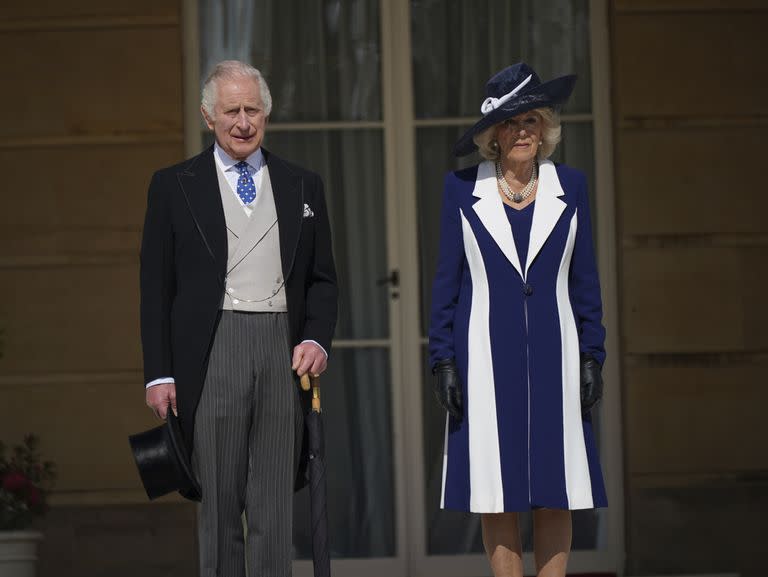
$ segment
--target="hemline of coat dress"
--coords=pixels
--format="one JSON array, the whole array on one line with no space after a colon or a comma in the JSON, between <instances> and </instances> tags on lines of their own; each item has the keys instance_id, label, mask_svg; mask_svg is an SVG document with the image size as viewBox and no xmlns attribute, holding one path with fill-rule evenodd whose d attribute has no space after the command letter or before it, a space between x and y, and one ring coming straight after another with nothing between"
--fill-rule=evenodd
<instances>
[{"instance_id":1,"label":"hemline of coat dress","mask_svg":"<svg viewBox=\"0 0 768 577\"><path fill-rule=\"evenodd\" d=\"M431 363L444 358L455 358L462 386L463 414L461 421L447 416L444 451L441 508L484 513L523 511L539 508L586 509L608 506L590 415L582 416L580 404L580 352L589 352L602 364L605 357L601 299L593 243L585 174L564 165L541 161L526 263L520 263L509 221L497 189L494 164L489 161L446 175L441 221L439 257L433 286L429 346Z\"/></svg>"}]
</instances>

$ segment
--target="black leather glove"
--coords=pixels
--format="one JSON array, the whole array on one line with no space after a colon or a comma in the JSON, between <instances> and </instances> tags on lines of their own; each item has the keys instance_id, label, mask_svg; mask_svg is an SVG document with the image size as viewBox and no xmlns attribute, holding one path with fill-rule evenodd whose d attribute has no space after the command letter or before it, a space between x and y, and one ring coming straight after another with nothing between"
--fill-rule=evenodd
<instances>
[{"instance_id":1,"label":"black leather glove","mask_svg":"<svg viewBox=\"0 0 768 577\"><path fill-rule=\"evenodd\" d=\"M582 353L581 358L580 385L582 413L586 413L596 406L602 397L603 391L603 384L601 370L601 366L595 358L590 353Z\"/></svg>"},{"instance_id":2,"label":"black leather glove","mask_svg":"<svg viewBox=\"0 0 768 577\"><path fill-rule=\"evenodd\" d=\"M439 404L454 418L458 420L462 420L462 398L460 382L457 368L454 359L442 359L435 362L432 368L432 372L435 376L434 387L435 395Z\"/></svg>"}]
</instances>

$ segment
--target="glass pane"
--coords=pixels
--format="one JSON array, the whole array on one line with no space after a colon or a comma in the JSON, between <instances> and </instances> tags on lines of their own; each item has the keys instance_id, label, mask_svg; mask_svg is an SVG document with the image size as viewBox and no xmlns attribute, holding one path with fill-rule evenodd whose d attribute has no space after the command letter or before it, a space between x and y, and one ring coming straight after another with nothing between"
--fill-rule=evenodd
<instances>
[{"instance_id":1,"label":"glass pane","mask_svg":"<svg viewBox=\"0 0 768 577\"><path fill-rule=\"evenodd\" d=\"M551 158L555 163L563 163L580 170L586 174L589 190L594 191L595 182L594 177L594 154L593 127L591 123L563 123L560 143Z\"/></svg>"},{"instance_id":2,"label":"glass pane","mask_svg":"<svg viewBox=\"0 0 768 577\"><path fill-rule=\"evenodd\" d=\"M593 231L593 241L597 243L596 211L600 209L596 206L595 181L594 150L593 127L591 123L563 123L562 140L552 157L554 162L564 162L568 165L582 170L586 175L590 200L590 209Z\"/></svg>"},{"instance_id":3,"label":"glass pane","mask_svg":"<svg viewBox=\"0 0 768 577\"><path fill-rule=\"evenodd\" d=\"M202 78L217 61L234 58L248 61L261 70L268 82L273 100L272 121L377 120L381 118L379 4L377 0L325 0L317 2L298 0L256 0L249 2L230 0L199 0Z\"/></svg>"},{"instance_id":4,"label":"glass pane","mask_svg":"<svg viewBox=\"0 0 768 577\"><path fill-rule=\"evenodd\" d=\"M565 109L569 112L589 112L591 108L591 86L588 0L479 0L471 3L461 0L411 0L413 51L414 104L417 118L469 116L480 116L479 107L485 97L484 90L486 81L492 74L517 61L525 61L533 67L543 81L568 73L576 73L580 79Z\"/></svg>"},{"instance_id":5,"label":"glass pane","mask_svg":"<svg viewBox=\"0 0 768 577\"><path fill-rule=\"evenodd\" d=\"M268 132L264 146L278 155L320 174L324 181L330 216L340 291L339 319L335 335L336 339L365 338L387 338L389 334L389 289L377 281L387 275L385 202L384 189L382 132L378 130L344 130L346 131Z\"/></svg>"},{"instance_id":6,"label":"glass pane","mask_svg":"<svg viewBox=\"0 0 768 577\"><path fill-rule=\"evenodd\" d=\"M426 335L428 330L431 296L431 284L436 268L438 251L440 210L441 210L444 178L447 171L459 169L475 164L481 160L477 153L461 158L452 157L453 145L466 130L466 127L426 127L417 129L416 135L417 169L417 194L419 229L419 249L421 284L421 320L422 334Z\"/></svg>"},{"instance_id":7,"label":"glass pane","mask_svg":"<svg viewBox=\"0 0 768 577\"><path fill-rule=\"evenodd\" d=\"M394 509L390 361L388 349L336 349L322 380L323 417L325 430L330 553L333 558L360 557L386 557L395 555L395 513ZM294 547L296 558L311 558L311 537L308 490L304 489L295 497L294 516Z\"/></svg>"}]
</instances>

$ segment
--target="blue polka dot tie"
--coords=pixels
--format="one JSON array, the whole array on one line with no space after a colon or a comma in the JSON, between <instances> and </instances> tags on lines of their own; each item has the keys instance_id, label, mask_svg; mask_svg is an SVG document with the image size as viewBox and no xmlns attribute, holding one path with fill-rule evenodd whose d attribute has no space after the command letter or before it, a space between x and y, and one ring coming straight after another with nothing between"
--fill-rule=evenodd
<instances>
[{"instance_id":1,"label":"blue polka dot tie","mask_svg":"<svg viewBox=\"0 0 768 577\"><path fill-rule=\"evenodd\" d=\"M237 183L237 192L239 196L245 204L250 204L255 199L256 191L254 182L248 168L248 164L244 161L240 161L234 166L240 174Z\"/></svg>"}]
</instances>

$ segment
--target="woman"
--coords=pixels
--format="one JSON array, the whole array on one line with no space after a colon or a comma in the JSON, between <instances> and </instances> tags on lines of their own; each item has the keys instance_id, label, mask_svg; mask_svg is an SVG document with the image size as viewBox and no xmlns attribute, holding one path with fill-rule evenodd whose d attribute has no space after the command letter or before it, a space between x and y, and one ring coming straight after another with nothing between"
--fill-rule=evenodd
<instances>
[{"instance_id":1,"label":"woman","mask_svg":"<svg viewBox=\"0 0 768 577\"><path fill-rule=\"evenodd\" d=\"M437 399L448 412L441 507L481 513L484 545L496 577L523 576L517 512L533 510L535 559L539 576L564 576L571 543L571 510L604 507L607 503L589 412L602 395L601 367L605 357L601 299L592 240L586 179L580 171L547 160L560 140L560 124L555 110L570 96L576 77L567 75L542 84L531 67L521 62L499 72L488 81L481 119L458 141L454 153L461 157L478 148L486 161L446 176L443 204L439 261L433 286L430 337L430 350Z\"/></svg>"}]
</instances>

